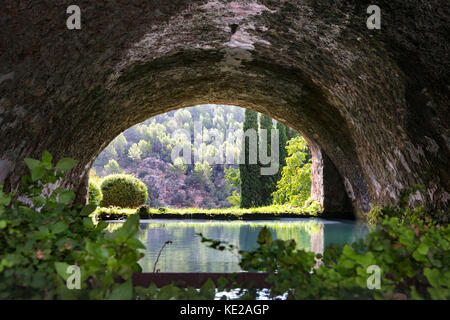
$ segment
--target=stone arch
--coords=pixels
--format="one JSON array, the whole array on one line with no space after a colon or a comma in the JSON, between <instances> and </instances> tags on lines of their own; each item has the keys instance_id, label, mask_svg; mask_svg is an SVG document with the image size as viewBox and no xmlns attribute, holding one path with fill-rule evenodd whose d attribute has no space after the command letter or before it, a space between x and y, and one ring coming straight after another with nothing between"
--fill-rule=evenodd
<instances>
[{"instance_id":1,"label":"stone arch","mask_svg":"<svg viewBox=\"0 0 450 320\"><path fill-rule=\"evenodd\" d=\"M80 2L82 13L82 30L67 30L65 26L65 3L55 4L44 1L23 8L13 0L6 0L5 10L0 14L2 25L1 43L11 44L0 56L0 130L3 142L0 146L0 181L10 190L15 188L25 170L22 159L26 157L38 157L45 148L57 157L70 156L81 161L64 183L77 190L82 190L86 175L95 157L118 134L132 125L157 114L178 108L203 103L239 105L268 115L301 132L336 168L357 213L367 213L371 205L395 204L402 188L417 183L426 185L426 196L415 198L434 208L448 208L449 175L447 164L449 153L448 116L448 52L445 39L445 22L449 11L447 2L436 0L411 7L399 0L382 1L384 30L368 30L365 26L367 5L347 1L331 4L327 1L276 1L266 0L230 1L222 0L196 1L178 0L165 4L155 1ZM402 14L415 19L405 21ZM421 28L427 20L427 30Z\"/></svg>"}]
</instances>

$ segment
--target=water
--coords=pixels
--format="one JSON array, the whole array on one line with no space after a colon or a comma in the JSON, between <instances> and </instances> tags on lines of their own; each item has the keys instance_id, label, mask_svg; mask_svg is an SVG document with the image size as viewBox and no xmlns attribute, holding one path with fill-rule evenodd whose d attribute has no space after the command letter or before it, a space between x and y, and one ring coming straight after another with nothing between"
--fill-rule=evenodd
<instances>
[{"instance_id":1,"label":"water","mask_svg":"<svg viewBox=\"0 0 450 320\"><path fill-rule=\"evenodd\" d=\"M205 237L217 240L226 241L236 246L241 250L251 250L257 247L256 239L259 232L264 225L271 231L273 239L280 239L284 240L295 239L298 248L323 254L324 247L330 244L349 244L359 239L364 238L368 231L365 225L350 221L330 221L321 219L301 218L299 219L263 220L253 221L222 221L200 220L141 220L139 238L146 246L145 255L140 262L144 272L153 272L154 265L159 251L166 241L173 241L167 245L162 252L156 267L161 272L222 272L229 273L242 271L238 265L239 256L236 252L220 251L207 247L206 243L201 243L200 238L196 233L202 233ZM116 228L121 224L113 221L110 226L111 230Z\"/></svg>"}]
</instances>

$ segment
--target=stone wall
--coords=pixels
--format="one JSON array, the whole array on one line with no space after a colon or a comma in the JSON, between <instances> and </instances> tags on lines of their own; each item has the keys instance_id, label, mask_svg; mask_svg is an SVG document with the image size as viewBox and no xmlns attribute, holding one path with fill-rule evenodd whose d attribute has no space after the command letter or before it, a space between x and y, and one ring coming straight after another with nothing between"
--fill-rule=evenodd
<instances>
[{"instance_id":1,"label":"stone wall","mask_svg":"<svg viewBox=\"0 0 450 320\"><path fill-rule=\"evenodd\" d=\"M350 190L347 190L339 173L336 167L328 157L319 147L310 141L308 143L312 156L312 164L311 175L312 173L311 198L316 201L317 201L322 205L324 214L329 217L344 217L353 218L352 200L356 202L355 198L350 199L348 195L352 196Z\"/></svg>"}]
</instances>

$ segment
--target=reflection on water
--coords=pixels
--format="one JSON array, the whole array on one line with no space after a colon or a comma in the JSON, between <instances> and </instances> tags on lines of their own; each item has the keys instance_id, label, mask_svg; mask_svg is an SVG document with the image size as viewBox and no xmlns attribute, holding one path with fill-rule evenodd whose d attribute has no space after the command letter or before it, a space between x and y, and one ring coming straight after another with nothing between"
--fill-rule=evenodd
<instances>
[{"instance_id":1,"label":"reflection on water","mask_svg":"<svg viewBox=\"0 0 450 320\"><path fill-rule=\"evenodd\" d=\"M152 272L159 251L166 241L170 240L173 242L165 247L158 261L157 268L162 272L235 272L242 271L238 264L240 256L236 253L214 250L201 243L200 238L196 233L202 233L205 237L228 242L236 246L241 250L251 250L257 247L257 235L263 226L267 226L271 232L274 239L280 239L284 240L295 239L298 248L323 254L324 247L330 244L349 244L367 235L367 227L360 223L345 221L330 221L319 219L290 219L246 221L176 220L154 220L141 220L139 238L146 246L145 256L140 262L144 272ZM111 230L118 226L116 222L110 225Z\"/></svg>"}]
</instances>

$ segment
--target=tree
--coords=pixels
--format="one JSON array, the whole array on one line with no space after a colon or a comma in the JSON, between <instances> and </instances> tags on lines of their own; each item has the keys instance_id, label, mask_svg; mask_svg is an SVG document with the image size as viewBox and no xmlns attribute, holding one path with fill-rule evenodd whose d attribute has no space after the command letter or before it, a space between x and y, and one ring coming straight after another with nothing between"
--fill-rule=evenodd
<instances>
[{"instance_id":1,"label":"tree","mask_svg":"<svg viewBox=\"0 0 450 320\"><path fill-rule=\"evenodd\" d=\"M112 159L110 159L108 163L104 167L105 172L109 175L114 174L119 174L123 173L123 171L120 167L116 160Z\"/></svg>"},{"instance_id":2,"label":"tree","mask_svg":"<svg viewBox=\"0 0 450 320\"><path fill-rule=\"evenodd\" d=\"M126 148L128 144L128 142L126 138L122 132L120 135L116 137L113 141L113 145L117 151L118 154L121 155L125 154Z\"/></svg>"},{"instance_id":3,"label":"tree","mask_svg":"<svg viewBox=\"0 0 450 320\"><path fill-rule=\"evenodd\" d=\"M212 188L212 184L211 180L212 172L211 166L206 161L202 163L196 163L193 171L192 176L195 182L199 185L203 185L207 188L205 189L210 189Z\"/></svg>"},{"instance_id":4,"label":"tree","mask_svg":"<svg viewBox=\"0 0 450 320\"><path fill-rule=\"evenodd\" d=\"M256 144L256 150L258 154L258 139L257 135L258 131L258 113L246 109L243 127L244 136L243 137L243 147L241 152L244 152L245 162L239 165L241 182L241 201L240 206L243 208L247 208L261 206L263 203L260 192L261 191L260 168L258 164L250 164L249 160L250 156L250 139L246 134L247 131L253 129L256 133L256 141L251 142Z\"/></svg>"},{"instance_id":5,"label":"tree","mask_svg":"<svg viewBox=\"0 0 450 320\"><path fill-rule=\"evenodd\" d=\"M283 169L282 176L277 185L277 190L273 193L274 203L277 204L283 204L288 203L294 206L302 206L309 197L310 196L311 182L311 168L310 157L308 160L308 148L305 140L300 136L298 136L288 141L287 151L289 156L286 159L286 165Z\"/></svg>"},{"instance_id":6,"label":"tree","mask_svg":"<svg viewBox=\"0 0 450 320\"><path fill-rule=\"evenodd\" d=\"M234 168L230 166L227 170L227 168L224 168L225 176L225 180L231 183L232 186L236 188L240 187L241 183L240 171L239 168Z\"/></svg>"},{"instance_id":7,"label":"tree","mask_svg":"<svg viewBox=\"0 0 450 320\"><path fill-rule=\"evenodd\" d=\"M264 205L268 205L272 204L272 193L276 190L277 174L273 175L261 175L260 179L261 181L261 195ZM260 118L260 130L266 130L266 137L267 139L264 144L260 142L260 148L266 148L266 155L272 157L271 150L271 131L273 127L272 119L268 117L261 113ZM260 167L270 167L270 162L267 166L260 163ZM259 135L261 139L261 132Z\"/></svg>"},{"instance_id":8,"label":"tree","mask_svg":"<svg viewBox=\"0 0 450 320\"><path fill-rule=\"evenodd\" d=\"M174 113L174 117L176 121L180 126L185 123L187 123L190 125L192 122L192 117L190 111L187 109L179 109Z\"/></svg>"},{"instance_id":9,"label":"tree","mask_svg":"<svg viewBox=\"0 0 450 320\"><path fill-rule=\"evenodd\" d=\"M206 187L202 181L202 188L206 190L213 190L211 196L216 204L228 205L227 197L235 190L240 194L240 170L236 162L243 149L242 132L246 109L219 105L205 105L185 109L181 109L156 116L136 125L117 136L95 161L94 166L103 176L104 166L112 159L117 161L117 166L128 172L143 176L147 175L147 171L139 168L142 163L140 159L153 157L163 161L165 166L170 165L170 172L187 175L187 183L198 185L199 175L194 174L195 165L190 162L208 162L211 166L212 172ZM252 192L263 192L255 184L260 184L261 172L259 165L252 162L249 168L254 169L254 183L250 190ZM203 120L203 130L194 132L193 122ZM251 196L252 205L262 205L257 197ZM252 127L258 137L258 119ZM257 149L260 142L246 142L253 143L250 148ZM271 126L273 120L260 118L263 123L267 120L267 124ZM235 182L230 183L224 180L225 174ZM182 157L189 161L183 165L178 157ZM203 143L197 145L195 139L203 138ZM225 162L228 170L224 170L224 165L212 165ZM172 155L172 151L183 150L176 154ZM185 129L188 135L177 129ZM270 127L268 134L269 142L271 136ZM253 113L257 119L259 114ZM187 159L189 155L190 150L191 159ZM268 199L267 194L263 199ZM229 164L233 164L231 169ZM265 193L270 195L270 191Z\"/></svg>"},{"instance_id":10,"label":"tree","mask_svg":"<svg viewBox=\"0 0 450 320\"><path fill-rule=\"evenodd\" d=\"M101 167L107 164L110 159L116 159L118 158L118 154L112 142L111 142L96 159L96 165L100 167Z\"/></svg>"},{"instance_id":11,"label":"tree","mask_svg":"<svg viewBox=\"0 0 450 320\"><path fill-rule=\"evenodd\" d=\"M134 143L130 148L128 151L128 157L136 161L141 159L142 152L139 147L137 143Z\"/></svg>"},{"instance_id":12,"label":"tree","mask_svg":"<svg viewBox=\"0 0 450 320\"><path fill-rule=\"evenodd\" d=\"M184 163L183 158L178 157L178 158L175 159L173 164L170 164L170 169L176 174L185 174L187 169L187 165Z\"/></svg>"},{"instance_id":13,"label":"tree","mask_svg":"<svg viewBox=\"0 0 450 320\"><path fill-rule=\"evenodd\" d=\"M227 199L232 206L235 207L239 207L241 201L241 197L239 193L235 190L234 189L231 196L227 197Z\"/></svg>"},{"instance_id":14,"label":"tree","mask_svg":"<svg viewBox=\"0 0 450 320\"><path fill-rule=\"evenodd\" d=\"M224 167L224 172L225 174L224 179L230 183L232 187L237 188L237 190L233 190L231 196L227 197L228 202L234 207L239 207L239 206L241 202L241 197L239 191L241 185L241 181L240 172L239 168L234 168L230 166L228 169Z\"/></svg>"},{"instance_id":15,"label":"tree","mask_svg":"<svg viewBox=\"0 0 450 320\"><path fill-rule=\"evenodd\" d=\"M152 151L152 147L150 142L144 140L140 140L138 144L138 147L141 152L141 156L145 158L151 155Z\"/></svg>"}]
</instances>

